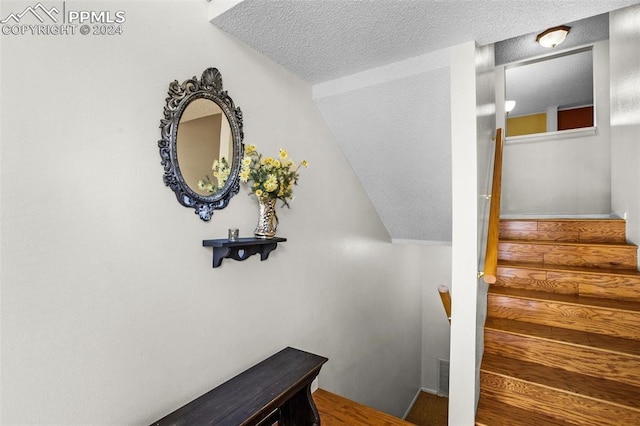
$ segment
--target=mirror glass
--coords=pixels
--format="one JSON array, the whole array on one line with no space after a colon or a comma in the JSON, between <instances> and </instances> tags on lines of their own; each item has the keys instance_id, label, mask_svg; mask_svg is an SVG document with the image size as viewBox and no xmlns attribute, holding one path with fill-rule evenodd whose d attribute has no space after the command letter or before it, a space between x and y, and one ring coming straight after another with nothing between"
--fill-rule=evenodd
<instances>
[{"instance_id":1,"label":"mirror glass","mask_svg":"<svg viewBox=\"0 0 640 426\"><path fill-rule=\"evenodd\" d=\"M233 196L239 192L239 172L244 151L243 138L243 114L223 87L221 73L215 68L207 68L199 80L196 76L181 83L176 80L170 83L163 117L160 121L161 139L158 143L164 173L163 180L166 186L173 190L178 201L183 206L194 209L196 214L204 221L210 220L215 210L225 208Z\"/></svg>"},{"instance_id":2,"label":"mirror glass","mask_svg":"<svg viewBox=\"0 0 640 426\"><path fill-rule=\"evenodd\" d=\"M506 125L508 137L592 127L595 125L594 110L593 55L590 47L505 67L505 98L507 102L515 100L515 105L507 115Z\"/></svg>"},{"instance_id":3,"label":"mirror glass","mask_svg":"<svg viewBox=\"0 0 640 426\"><path fill-rule=\"evenodd\" d=\"M227 178L217 170L211 170L215 160L227 162L231 158L233 150L233 141L230 124L222 109L214 101L203 98L198 98L189 103L182 114L179 123L177 135L177 156L180 169L186 184L195 192L206 197L223 189Z\"/></svg>"}]
</instances>

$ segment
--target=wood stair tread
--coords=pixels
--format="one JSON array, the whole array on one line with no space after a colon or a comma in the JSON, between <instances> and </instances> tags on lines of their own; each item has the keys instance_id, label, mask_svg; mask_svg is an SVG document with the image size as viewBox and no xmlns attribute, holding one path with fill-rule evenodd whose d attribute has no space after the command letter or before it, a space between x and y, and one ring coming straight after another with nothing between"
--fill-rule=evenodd
<instances>
[{"instance_id":1,"label":"wood stair tread","mask_svg":"<svg viewBox=\"0 0 640 426\"><path fill-rule=\"evenodd\" d=\"M499 228L499 239L526 239L540 241L570 241L615 242L622 243L626 242L626 221L618 219L552 219L501 220Z\"/></svg>"},{"instance_id":2,"label":"wood stair tread","mask_svg":"<svg viewBox=\"0 0 640 426\"><path fill-rule=\"evenodd\" d=\"M640 413L640 387L601 378L588 376L583 374L572 372L493 354L484 354L481 370L520 380L584 397L634 409Z\"/></svg>"},{"instance_id":3,"label":"wood stair tread","mask_svg":"<svg viewBox=\"0 0 640 426\"><path fill-rule=\"evenodd\" d=\"M544 425L545 426L568 426L573 424L556 419L550 416L516 407L503 403L492 398L481 396L479 401L476 419L476 425L481 426L495 426L499 425L520 426Z\"/></svg>"},{"instance_id":4,"label":"wood stair tread","mask_svg":"<svg viewBox=\"0 0 640 426\"><path fill-rule=\"evenodd\" d=\"M640 303L640 271L636 269L619 268L613 269L604 267L594 268L581 266L547 265L540 263L513 261L500 261L497 266L497 280L494 286L525 289L535 291L570 294L578 295L593 298L602 298L616 300L623 300Z\"/></svg>"},{"instance_id":5,"label":"wood stair tread","mask_svg":"<svg viewBox=\"0 0 640 426\"><path fill-rule=\"evenodd\" d=\"M498 268L502 267L507 268L532 269L539 269L548 271L569 272L598 275L611 275L635 277L640 277L640 271L636 269L624 269L602 268L598 268L578 266L552 265L536 262L524 262L504 260L498 260Z\"/></svg>"},{"instance_id":6,"label":"wood stair tread","mask_svg":"<svg viewBox=\"0 0 640 426\"><path fill-rule=\"evenodd\" d=\"M611 242L584 242L550 241L529 240L525 239L509 240L500 239L498 243L498 261L506 260L537 263L542 262L546 265L565 265L584 266L602 268L631 269L637 269L638 265L637 255L638 247L634 244Z\"/></svg>"},{"instance_id":7,"label":"wood stair tread","mask_svg":"<svg viewBox=\"0 0 640 426\"><path fill-rule=\"evenodd\" d=\"M626 220L618 218L515 218L500 220L498 245L496 282L488 289L483 358L480 370L480 397L476 419L476 425L557 425L578 424L591 426L640 424L640 273L638 266L638 245L627 242Z\"/></svg>"},{"instance_id":8,"label":"wood stair tread","mask_svg":"<svg viewBox=\"0 0 640 426\"><path fill-rule=\"evenodd\" d=\"M594 348L603 351L619 353L637 357L640 367L640 342L631 339L573 330L507 319L497 318L487 318L485 324L485 329L493 330L528 337L533 337L550 341L560 342L564 344Z\"/></svg>"},{"instance_id":9,"label":"wood stair tread","mask_svg":"<svg viewBox=\"0 0 640 426\"><path fill-rule=\"evenodd\" d=\"M413 423L408 422L346 398L323 389L319 388L312 395L318 411L323 426L338 426L354 424L365 424L373 426L412 426Z\"/></svg>"},{"instance_id":10,"label":"wood stair tread","mask_svg":"<svg viewBox=\"0 0 640 426\"><path fill-rule=\"evenodd\" d=\"M555 241L539 240L517 239L504 239L500 238L499 243L519 244L536 245L551 245L574 246L583 246L606 247L637 247L637 245L629 243L611 242L587 242L565 241Z\"/></svg>"},{"instance_id":11,"label":"wood stair tread","mask_svg":"<svg viewBox=\"0 0 640 426\"><path fill-rule=\"evenodd\" d=\"M565 304L569 304L614 310L640 313L640 304L632 301L600 298L567 294L527 290L515 288L503 287L490 287L489 291L489 295L494 295L512 297L522 299L559 302Z\"/></svg>"}]
</instances>

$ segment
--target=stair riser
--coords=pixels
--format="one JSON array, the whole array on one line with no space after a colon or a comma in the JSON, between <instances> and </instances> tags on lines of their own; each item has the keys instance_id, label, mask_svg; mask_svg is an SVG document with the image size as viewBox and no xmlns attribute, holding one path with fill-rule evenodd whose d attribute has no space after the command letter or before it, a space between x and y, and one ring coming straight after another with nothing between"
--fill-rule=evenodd
<instances>
[{"instance_id":1,"label":"stair riser","mask_svg":"<svg viewBox=\"0 0 640 426\"><path fill-rule=\"evenodd\" d=\"M601 242L624 243L626 239L625 232L625 222L617 220L615 221L556 221L550 220L514 221L502 220L500 223L500 239L519 240L554 241L577 242Z\"/></svg>"},{"instance_id":2,"label":"stair riser","mask_svg":"<svg viewBox=\"0 0 640 426\"><path fill-rule=\"evenodd\" d=\"M484 396L496 399L506 404L533 411L550 414L557 418L581 425L599 426L604 425L625 425L640 424L640 411L577 395L542 386L508 377L498 375L483 371L481 375L481 387Z\"/></svg>"},{"instance_id":3,"label":"stair riser","mask_svg":"<svg viewBox=\"0 0 640 426\"><path fill-rule=\"evenodd\" d=\"M637 269L637 246L600 246L578 245L547 244L500 242L498 246L498 260L537 263L543 263L547 265L558 265L621 269Z\"/></svg>"},{"instance_id":4,"label":"stair riser","mask_svg":"<svg viewBox=\"0 0 640 426\"><path fill-rule=\"evenodd\" d=\"M579 295L586 296L640 302L640 279L633 277L608 277L602 280L597 277L592 277L591 281L587 280L579 284Z\"/></svg>"},{"instance_id":5,"label":"stair riser","mask_svg":"<svg viewBox=\"0 0 640 426\"><path fill-rule=\"evenodd\" d=\"M512 407L507 407L499 401L483 397L479 402L475 426L493 426L500 425L521 426L570 426L569 423L553 418L544 413L534 413L527 410L515 409Z\"/></svg>"},{"instance_id":6,"label":"stair riser","mask_svg":"<svg viewBox=\"0 0 640 426\"><path fill-rule=\"evenodd\" d=\"M532 269L505 267L498 267L497 274L497 280L494 286L514 288L555 293L578 295L578 286L577 282L554 279L547 270L539 269Z\"/></svg>"},{"instance_id":7,"label":"stair riser","mask_svg":"<svg viewBox=\"0 0 640 426\"><path fill-rule=\"evenodd\" d=\"M547 271L543 269L535 269L511 267L498 267L498 279L494 285L498 286L548 292L605 298L640 302L640 276L600 273L585 273L565 271Z\"/></svg>"},{"instance_id":8,"label":"stair riser","mask_svg":"<svg viewBox=\"0 0 640 426\"><path fill-rule=\"evenodd\" d=\"M520 360L539 364L568 371L611 380L636 386L640 386L640 356L613 352L590 347L569 344L558 341L540 339L487 329L485 333L484 349L486 353L501 355Z\"/></svg>"},{"instance_id":9,"label":"stair riser","mask_svg":"<svg viewBox=\"0 0 640 426\"><path fill-rule=\"evenodd\" d=\"M501 295L489 294L487 315L493 317L518 320L524 322L539 324L580 331L640 340L640 312L635 311L615 310L615 309L563 303L558 301L525 299Z\"/></svg>"}]
</instances>

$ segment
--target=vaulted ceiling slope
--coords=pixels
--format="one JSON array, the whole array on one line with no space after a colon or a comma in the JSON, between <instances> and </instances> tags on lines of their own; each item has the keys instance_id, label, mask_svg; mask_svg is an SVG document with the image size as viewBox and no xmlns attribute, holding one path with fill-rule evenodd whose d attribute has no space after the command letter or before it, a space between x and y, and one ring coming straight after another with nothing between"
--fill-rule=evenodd
<instances>
[{"instance_id":1,"label":"vaulted ceiling slope","mask_svg":"<svg viewBox=\"0 0 640 426\"><path fill-rule=\"evenodd\" d=\"M244 0L222 13L216 13L218 0L212 0L212 23L314 85L314 99L386 227L392 240L414 240L441 242L451 240L451 181L449 85L447 48L470 40L485 45L640 3L640 0L283 0ZM404 69L419 63L415 72L405 73Z\"/></svg>"}]
</instances>

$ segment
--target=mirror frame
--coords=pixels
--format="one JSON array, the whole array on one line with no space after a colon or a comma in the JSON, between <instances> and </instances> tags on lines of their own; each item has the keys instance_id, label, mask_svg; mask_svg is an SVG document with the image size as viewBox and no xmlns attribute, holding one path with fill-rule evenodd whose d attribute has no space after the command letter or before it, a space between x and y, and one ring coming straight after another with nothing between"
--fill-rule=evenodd
<instances>
[{"instance_id":1,"label":"mirror frame","mask_svg":"<svg viewBox=\"0 0 640 426\"><path fill-rule=\"evenodd\" d=\"M162 140L157 141L164 171L163 182L173 190L179 203L186 207L193 208L202 220L209 221L215 210L225 208L233 196L239 192L239 172L244 151L243 117L240 107L236 107L232 99L223 88L222 76L217 68L208 68L203 72L200 80L195 77L184 81L181 85L175 80L169 84L168 95L164 109L164 117L160 123ZM187 184L181 172L177 154L177 139L180 120L187 106L193 101L201 98L210 100L216 103L224 113L230 125L233 142L233 157L231 161L231 172L223 188L216 193L206 196L197 193Z\"/></svg>"}]
</instances>

